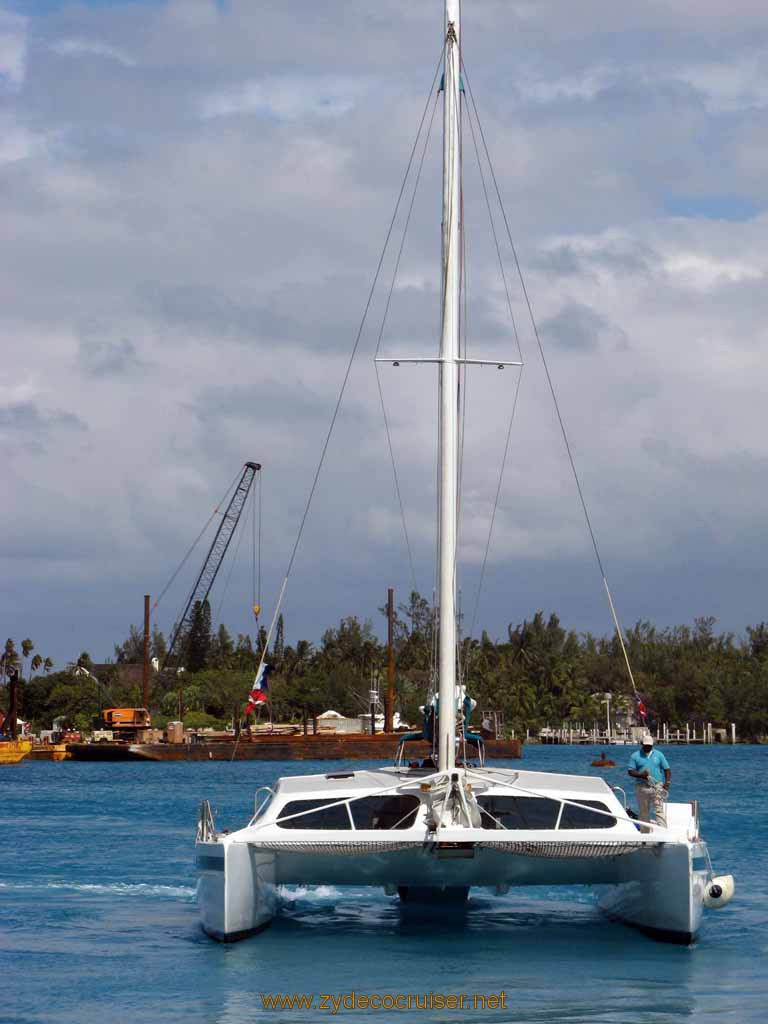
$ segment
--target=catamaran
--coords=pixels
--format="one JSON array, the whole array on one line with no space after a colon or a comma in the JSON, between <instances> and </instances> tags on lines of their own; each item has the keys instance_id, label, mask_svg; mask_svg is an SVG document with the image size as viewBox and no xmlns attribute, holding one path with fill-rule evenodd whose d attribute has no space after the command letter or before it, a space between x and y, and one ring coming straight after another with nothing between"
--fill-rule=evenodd
<instances>
[{"instance_id":1,"label":"catamaran","mask_svg":"<svg viewBox=\"0 0 768 1024\"><path fill-rule=\"evenodd\" d=\"M424 711L424 728L414 737L432 742L432 757L408 762L404 742L392 767L282 778L257 792L253 815L244 828L228 833L217 831L208 801L202 802L196 840L199 905L203 930L216 939L230 942L265 928L279 910L280 885L378 886L402 901L436 903L466 899L471 887L486 887L500 894L518 886L588 885L600 887L599 905L609 915L669 942L690 943L697 937L705 907L724 906L734 893L732 876L715 877L700 829L697 803L668 803L666 825L633 820L623 799L602 778L491 767L484 763L481 737L469 729L471 707L457 659L457 517L460 437L458 387L460 370L495 360L466 360L460 347L462 166L461 161L462 95L460 0L446 0L442 53L443 148L442 324L438 357L410 361L437 363L439 460L438 565L438 651L435 690Z\"/></svg>"}]
</instances>

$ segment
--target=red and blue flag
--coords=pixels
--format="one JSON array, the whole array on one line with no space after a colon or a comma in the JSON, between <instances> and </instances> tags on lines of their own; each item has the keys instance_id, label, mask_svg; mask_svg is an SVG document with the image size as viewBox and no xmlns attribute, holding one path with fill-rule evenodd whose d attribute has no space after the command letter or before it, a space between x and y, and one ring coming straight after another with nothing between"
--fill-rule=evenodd
<instances>
[{"instance_id":1,"label":"red and blue flag","mask_svg":"<svg viewBox=\"0 0 768 1024\"><path fill-rule=\"evenodd\" d=\"M249 695L248 701L244 710L244 714L246 715L253 711L259 704L264 703L268 700L268 676L271 671L271 666L264 662L260 667Z\"/></svg>"}]
</instances>

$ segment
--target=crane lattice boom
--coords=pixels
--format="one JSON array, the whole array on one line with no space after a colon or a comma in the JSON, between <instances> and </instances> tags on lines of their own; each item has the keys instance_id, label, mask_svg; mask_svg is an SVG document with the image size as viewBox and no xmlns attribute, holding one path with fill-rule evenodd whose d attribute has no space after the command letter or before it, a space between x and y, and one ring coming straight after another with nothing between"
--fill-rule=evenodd
<instances>
[{"instance_id":1,"label":"crane lattice boom","mask_svg":"<svg viewBox=\"0 0 768 1024\"><path fill-rule=\"evenodd\" d=\"M223 515L199 575L189 597L183 614L174 632L162 668L168 667L173 656L177 662L180 656L178 648L190 625L194 608L197 603L207 600L230 543L235 532L254 480L256 472L261 469L261 465L254 462L246 462L242 475Z\"/></svg>"}]
</instances>

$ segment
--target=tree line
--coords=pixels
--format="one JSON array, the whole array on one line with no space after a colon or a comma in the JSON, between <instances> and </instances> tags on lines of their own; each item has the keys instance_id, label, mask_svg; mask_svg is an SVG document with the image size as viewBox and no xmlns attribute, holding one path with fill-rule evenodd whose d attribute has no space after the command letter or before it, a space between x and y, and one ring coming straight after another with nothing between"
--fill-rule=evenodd
<instances>
[{"instance_id":1,"label":"tree line","mask_svg":"<svg viewBox=\"0 0 768 1024\"><path fill-rule=\"evenodd\" d=\"M505 637L492 640L487 632L461 641L459 655L463 677L480 710L501 711L506 728L520 735L548 724L584 723L587 728L604 719L604 694L613 694L613 706L634 705L634 697L618 639L565 629L557 615L537 611L531 618L508 626ZM698 618L693 624L660 628L641 620L624 637L636 685L652 721L682 727L687 723L725 725L734 721L742 739L756 739L768 735L768 623L747 627L744 635L717 632L714 618ZM318 644L305 640L287 644L284 623L280 616L266 658L272 669L269 684L272 715L276 721L298 721L331 708L351 717L367 711L371 686L386 690L387 649L377 636L372 621L349 615L323 633ZM263 628L233 636L223 623L214 630L207 602L194 608L190 626L167 670L152 674L150 710L157 725L178 717L180 709L188 726L224 726L241 714L267 636ZM53 718L63 714L74 727L87 728L101 706L140 706L141 680L125 678L124 667L142 662L143 634L132 625L125 641L115 647L113 659L96 674L87 651L62 671L54 672L24 655L19 713L36 727L49 727ZM433 673L436 620L431 604L415 591L396 611L394 625L396 708L404 720L418 724ZM164 663L168 642L156 627L151 635L151 656Z\"/></svg>"}]
</instances>

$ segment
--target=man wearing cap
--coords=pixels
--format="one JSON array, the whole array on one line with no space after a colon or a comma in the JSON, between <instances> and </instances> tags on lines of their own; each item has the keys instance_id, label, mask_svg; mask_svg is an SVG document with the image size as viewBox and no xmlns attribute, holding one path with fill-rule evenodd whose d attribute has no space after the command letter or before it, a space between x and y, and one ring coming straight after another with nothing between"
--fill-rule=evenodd
<instances>
[{"instance_id":1,"label":"man wearing cap","mask_svg":"<svg viewBox=\"0 0 768 1024\"><path fill-rule=\"evenodd\" d=\"M647 733L641 738L641 748L633 753L628 766L628 772L636 781L636 791L640 820L646 822L650 820L650 811L652 803L657 824L666 828L666 799L671 780L671 771L666 758L662 752L654 749L654 739Z\"/></svg>"}]
</instances>

